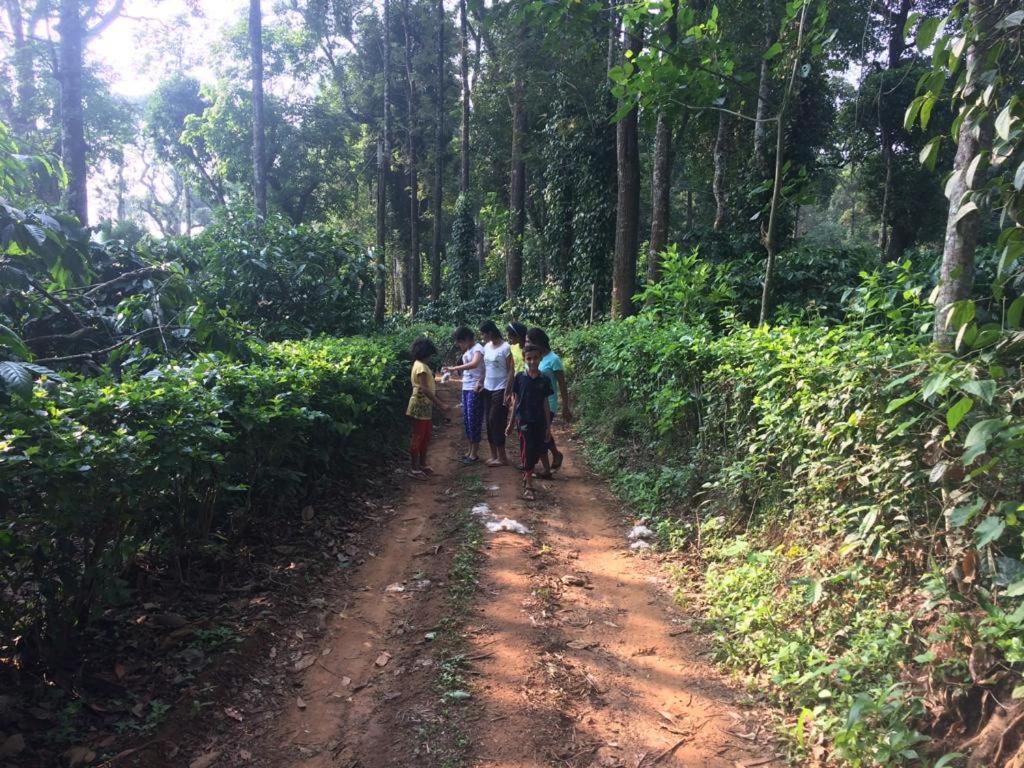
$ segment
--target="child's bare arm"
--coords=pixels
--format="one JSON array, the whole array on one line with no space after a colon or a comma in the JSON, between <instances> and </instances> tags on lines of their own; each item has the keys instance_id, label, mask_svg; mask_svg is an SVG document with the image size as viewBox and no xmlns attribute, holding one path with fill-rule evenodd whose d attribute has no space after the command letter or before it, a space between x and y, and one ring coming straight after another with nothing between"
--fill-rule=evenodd
<instances>
[{"instance_id":1,"label":"child's bare arm","mask_svg":"<svg viewBox=\"0 0 1024 768\"><path fill-rule=\"evenodd\" d=\"M551 414L550 403L546 397L544 401L545 425L546 423L545 437L546 441L550 442L552 438L551 435L551 422L552 418Z\"/></svg>"},{"instance_id":2,"label":"child's bare arm","mask_svg":"<svg viewBox=\"0 0 1024 768\"><path fill-rule=\"evenodd\" d=\"M482 359L482 353L477 352L469 363L455 366L446 366L445 370L449 372L459 372L472 369L478 366Z\"/></svg>"},{"instance_id":3,"label":"child's bare arm","mask_svg":"<svg viewBox=\"0 0 1024 768\"><path fill-rule=\"evenodd\" d=\"M512 393L509 408L509 414L506 429L506 435L512 435L515 418L516 395Z\"/></svg>"},{"instance_id":4,"label":"child's bare arm","mask_svg":"<svg viewBox=\"0 0 1024 768\"><path fill-rule=\"evenodd\" d=\"M443 411L450 410L448 405L442 402L434 393L430 391L429 386L428 374L422 372L418 374L417 379L420 393L427 397L433 404Z\"/></svg>"}]
</instances>

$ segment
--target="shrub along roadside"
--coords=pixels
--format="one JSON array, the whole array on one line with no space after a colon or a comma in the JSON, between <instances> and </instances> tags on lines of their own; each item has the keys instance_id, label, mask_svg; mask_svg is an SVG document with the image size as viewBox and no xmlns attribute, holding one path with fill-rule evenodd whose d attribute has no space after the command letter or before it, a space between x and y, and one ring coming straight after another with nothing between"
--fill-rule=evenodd
<instances>
[{"instance_id":1,"label":"shrub along roadside","mask_svg":"<svg viewBox=\"0 0 1024 768\"><path fill-rule=\"evenodd\" d=\"M1019 428L1019 372L997 363L998 349L962 359L941 356L918 344L913 333L883 333L868 327L801 324L760 330L737 324L724 333L646 315L575 332L566 341L583 433L593 461L630 505L658 526L666 545L692 544L703 558L705 611L721 657L793 713L787 722L797 752L830 753L832 762L854 766L917 764L930 749L921 733L942 739L974 728L983 691L1011 703L1022 626L1019 497L1022 460L1012 431ZM968 670L967 659L989 659L985 668ZM916 325L910 310L906 329Z\"/></svg>"},{"instance_id":2,"label":"shrub along roadside","mask_svg":"<svg viewBox=\"0 0 1024 768\"><path fill-rule=\"evenodd\" d=\"M268 511L284 504L298 509L330 481L386 451L404 431L400 421L407 389L404 357L414 330L387 337L282 342L254 348L252 362L242 363L214 353L183 363L164 361L143 373L37 383L31 402L12 399L0 412L0 582L0 653L9 654L17 636L21 652L57 657L68 648L76 633L100 607L125 598L124 568L139 554L171 565L186 582L190 562L207 548L258 527Z\"/></svg>"}]
</instances>

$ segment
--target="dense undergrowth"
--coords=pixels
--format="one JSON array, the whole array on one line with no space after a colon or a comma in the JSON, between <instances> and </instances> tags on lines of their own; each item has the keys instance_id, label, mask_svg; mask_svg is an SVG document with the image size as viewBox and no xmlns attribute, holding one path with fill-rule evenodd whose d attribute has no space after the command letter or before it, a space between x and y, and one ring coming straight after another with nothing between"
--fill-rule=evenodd
<instances>
[{"instance_id":1,"label":"dense undergrowth","mask_svg":"<svg viewBox=\"0 0 1024 768\"><path fill-rule=\"evenodd\" d=\"M243 362L218 353L204 353L187 360L163 359L111 376L40 378L27 401L14 397L0 413L0 520L0 569L5 587L0 593L0 646L19 650L25 661L42 656L60 657L96 611L129 597L125 570L139 558L168 567L186 584L191 563L260 528L262 517L285 506L298 510L333 480L389 449L401 411L410 331L390 336L251 344L249 361Z\"/></svg>"},{"instance_id":2,"label":"dense undergrowth","mask_svg":"<svg viewBox=\"0 0 1024 768\"><path fill-rule=\"evenodd\" d=\"M939 354L919 335L924 309L906 266L867 278L850 303L850 315L841 326L806 320L759 329L725 318L717 328L669 318L663 294L639 317L576 331L564 339L590 459L631 507L657 526L666 547L692 547L700 556L705 615L720 658L792 713L784 722L796 756L845 765L913 765L932 762L982 725L986 695L1011 706L1020 677L1024 585L1021 558L1022 386L1011 334L982 340L974 351L958 357ZM978 329L966 323L966 334L977 340Z\"/></svg>"}]
</instances>

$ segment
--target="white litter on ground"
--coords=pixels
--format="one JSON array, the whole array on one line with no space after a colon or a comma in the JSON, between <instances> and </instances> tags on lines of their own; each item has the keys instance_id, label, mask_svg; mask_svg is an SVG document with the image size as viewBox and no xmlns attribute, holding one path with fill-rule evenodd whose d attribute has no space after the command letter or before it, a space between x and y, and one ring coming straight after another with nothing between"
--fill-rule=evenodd
<instances>
[{"instance_id":1,"label":"white litter on ground","mask_svg":"<svg viewBox=\"0 0 1024 768\"><path fill-rule=\"evenodd\" d=\"M628 540L634 542L641 540L655 538L655 532L645 525L635 525L629 532L627 536Z\"/></svg>"},{"instance_id":2,"label":"white litter on ground","mask_svg":"<svg viewBox=\"0 0 1024 768\"><path fill-rule=\"evenodd\" d=\"M529 533L529 529L514 519L504 518L499 521L491 521L486 523L487 530L493 533L501 531L507 531L525 535Z\"/></svg>"},{"instance_id":3,"label":"white litter on ground","mask_svg":"<svg viewBox=\"0 0 1024 768\"><path fill-rule=\"evenodd\" d=\"M487 503L479 503L472 508L471 512L475 516L487 518L493 515L491 508Z\"/></svg>"},{"instance_id":4,"label":"white litter on ground","mask_svg":"<svg viewBox=\"0 0 1024 768\"><path fill-rule=\"evenodd\" d=\"M630 546L631 551L642 551L649 550L652 548L651 544L646 541L642 540L636 540Z\"/></svg>"}]
</instances>

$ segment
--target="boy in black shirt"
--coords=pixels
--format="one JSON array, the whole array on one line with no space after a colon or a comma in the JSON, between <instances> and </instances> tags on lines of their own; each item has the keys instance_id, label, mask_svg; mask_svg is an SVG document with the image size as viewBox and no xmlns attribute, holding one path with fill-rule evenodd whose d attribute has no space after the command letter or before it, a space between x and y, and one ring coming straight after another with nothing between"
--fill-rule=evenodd
<instances>
[{"instance_id":1,"label":"boy in black shirt","mask_svg":"<svg viewBox=\"0 0 1024 768\"><path fill-rule=\"evenodd\" d=\"M553 392L549 380L540 373L539 366L544 353L539 347L527 344L523 350L527 370L516 375L513 385L511 415L507 428L507 434L511 434L514 423L518 423L522 463L524 471L524 488L523 497L528 500L535 500L535 493L533 485L534 469L544 452L551 437L550 431L551 415L549 397Z\"/></svg>"}]
</instances>

